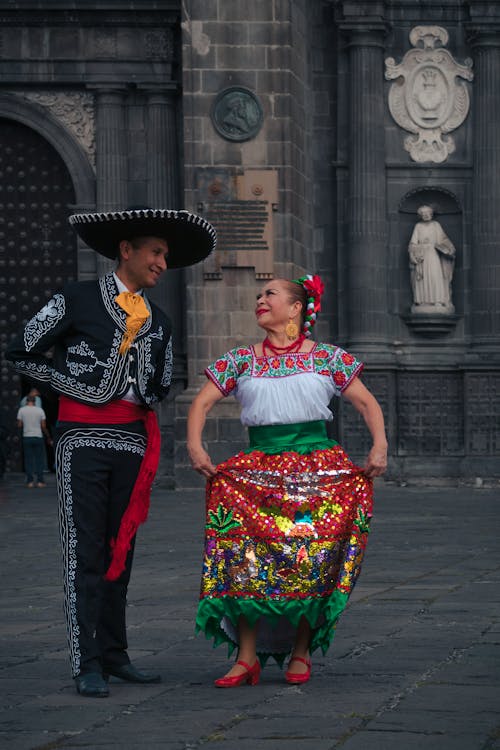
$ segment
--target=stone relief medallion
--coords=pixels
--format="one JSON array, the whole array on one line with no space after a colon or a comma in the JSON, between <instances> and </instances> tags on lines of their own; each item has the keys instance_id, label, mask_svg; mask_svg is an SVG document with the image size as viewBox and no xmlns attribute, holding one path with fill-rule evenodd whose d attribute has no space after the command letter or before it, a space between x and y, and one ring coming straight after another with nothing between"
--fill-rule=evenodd
<instances>
[{"instance_id":1,"label":"stone relief medallion","mask_svg":"<svg viewBox=\"0 0 500 750\"><path fill-rule=\"evenodd\" d=\"M465 82L473 80L472 60L466 59L463 65L455 61L450 52L442 47L448 43L449 35L444 28L436 26L418 26L411 30L410 41L414 48L405 54L401 63L397 64L394 58L386 58L386 80L393 80L389 93L388 102L391 115L400 127L413 134L405 139L404 146L414 161L441 163L455 150L454 139L447 134L459 127L465 120L470 106L469 95Z\"/></svg>"},{"instance_id":2,"label":"stone relief medallion","mask_svg":"<svg viewBox=\"0 0 500 750\"><path fill-rule=\"evenodd\" d=\"M211 117L215 130L225 139L239 142L248 140L256 136L263 124L263 112L259 100L252 91L243 87L234 86L225 89L217 95L212 108Z\"/></svg>"}]
</instances>

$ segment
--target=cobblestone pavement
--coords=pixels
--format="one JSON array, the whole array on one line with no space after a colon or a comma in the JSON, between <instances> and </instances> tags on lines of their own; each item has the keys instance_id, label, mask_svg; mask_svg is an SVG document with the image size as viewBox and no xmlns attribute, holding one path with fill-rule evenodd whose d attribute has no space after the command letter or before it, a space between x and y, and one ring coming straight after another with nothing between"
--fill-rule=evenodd
<instances>
[{"instance_id":1,"label":"cobblestone pavement","mask_svg":"<svg viewBox=\"0 0 500 750\"><path fill-rule=\"evenodd\" d=\"M315 655L312 680L304 686L287 686L278 667L269 664L258 686L216 691L211 682L227 669L226 651L194 635L193 621L199 584L203 517L203 492L155 489L149 521L139 534L128 608L130 656L140 666L162 671L161 685L135 686L112 679L109 699L88 699L77 695L69 673L63 619L54 476L49 476L47 489L26 489L21 475L12 475L0 484L0 574L1 578L0 641L0 747L15 750L69 750L73 748L143 750L337 750L500 750L500 599L498 491L490 489L397 487L378 484L376 510L365 567L327 656Z\"/></svg>"}]
</instances>

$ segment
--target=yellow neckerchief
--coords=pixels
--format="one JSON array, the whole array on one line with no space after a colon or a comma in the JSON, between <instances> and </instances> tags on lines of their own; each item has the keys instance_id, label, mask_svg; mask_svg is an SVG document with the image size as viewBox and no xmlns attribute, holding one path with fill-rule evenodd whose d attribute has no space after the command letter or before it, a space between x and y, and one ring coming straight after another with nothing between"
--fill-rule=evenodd
<instances>
[{"instance_id":1,"label":"yellow neckerchief","mask_svg":"<svg viewBox=\"0 0 500 750\"><path fill-rule=\"evenodd\" d=\"M134 340L139 330L150 315L142 296L128 291L119 293L115 301L125 312L127 316L126 321L126 327L119 350L119 354L126 354Z\"/></svg>"}]
</instances>

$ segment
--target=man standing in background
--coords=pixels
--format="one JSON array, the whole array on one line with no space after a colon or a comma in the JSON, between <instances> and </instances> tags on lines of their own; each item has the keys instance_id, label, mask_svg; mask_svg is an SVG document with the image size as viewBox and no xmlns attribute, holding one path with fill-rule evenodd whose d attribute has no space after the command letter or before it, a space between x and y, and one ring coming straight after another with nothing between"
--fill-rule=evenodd
<instances>
[{"instance_id":1,"label":"man standing in background","mask_svg":"<svg viewBox=\"0 0 500 750\"><path fill-rule=\"evenodd\" d=\"M46 416L43 408L36 405L36 397L29 394L26 398L26 405L20 407L17 414L18 427L22 428L24 464L26 475L27 486L31 488L35 487L35 477L37 487L41 488L46 486L43 475L46 463L44 435L50 443L51 439L46 424Z\"/></svg>"}]
</instances>

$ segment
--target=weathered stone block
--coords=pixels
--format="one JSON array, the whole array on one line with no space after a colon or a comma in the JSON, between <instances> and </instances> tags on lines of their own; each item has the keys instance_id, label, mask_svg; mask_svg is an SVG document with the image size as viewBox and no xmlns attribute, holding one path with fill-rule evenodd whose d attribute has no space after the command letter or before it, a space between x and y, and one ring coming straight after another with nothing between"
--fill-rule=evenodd
<instances>
[{"instance_id":1,"label":"weathered stone block","mask_svg":"<svg viewBox=\"0 0 500 750\"><path fill-rule=\"evenodd\" d=\"M289 71L276 70L272 71L267 71L257 70L257 91L260 92L272 93L276 91L280 92L285 91L290 91L290 82L292 77Z\"/></svg>"},{"instance_id":2,"label":"weathered stone block","mask_svg":"<svg viewBox=\"0 0 500 750\"><path fill-rule=\"evenodd\" d=\"M224 23L216 22L203 23L203 31L209 39L212 45L234 45L243 46L249 43L249 31L255 24L244 22L228 22Z\"/></svg>"},{"instance_id":3,"label":"weathered stone block","mask_svg":"<svg viewBox=\"0 0 500 750\"><path fill-rule=\"evenodd\" d=\"M206 70L202 71L202 87L203 91L209 94L215 94L227 87L232 86L243 86L255 91L257 87L257 72L253 70L238 70L233 72L233 70Z\"/></svg>"},{"instance_id":4,"label":"weathered stone block","mask_svg":"<svg viewBox=\"0 0 500 750\"><path fill-rule=\"evenodd\" d=\"M290 43L290 25L279 20L269 23L252 22L248 24L248 40L250 44L272 46L278 47L286 45Z\"/></svg>"},{"instance_id":5,"label":"weathered stone block","mask_svg":"<svg viewBox=\"0 0 500 750\"><path fill-rule=\"evenodd\" d=\"M270 70L280 70L287 69L291 67L292 58L294 53L290 47L270 47L266 49L267 69Z\"/></svg>"},{"instance_id":6,"label":"weathered stone block","mask_svg":"<svg viewBox=\"0 0 500 750\"><path fill-rule=\"evenodd\" d=\"M237 166L242 165L242 153L240 144L231 143L220 140L214 140L212 148L213 158L213 163Z\"/></svg>"},{"instance_id":7,"label":"weathered stone block","mask_svg":"<svg viewBox=\"0 0 500 750\"><path fill-rule=\"evenodd\" d=\"M189 15L189 21L198 20L202 22L209 20L214 20L218 19L218 0L190 0L186 5Z\"/></svg>"},{"instance_id":8,"label":"weathered stone block","mask_svg":"<svg viewBox=\"0 0 500 750\"><path fill-rule=\"evenodd\" d=\"M245 437L246 431L240 420L234 419L226 419L224 420L220 420L218 426L218 437L219 441L226 441L230 442L237 441L242 442Z\"/></svg>"},{"instance_id":9,"label":"weathered stone block","mask_svg":"<svg viewBox=\"0 0 500 750\"><path fill-rule=\"evenodd\" d=\"M243 18L248 19L250 11L251 20L258 21L274 21L274 10L273 3L270 3L269 0L253 0L250 9L247 0L232 0L228 3L220 3L219 12L219 20L225 22L237 21Z\"/></svg>"}]
</instances>

